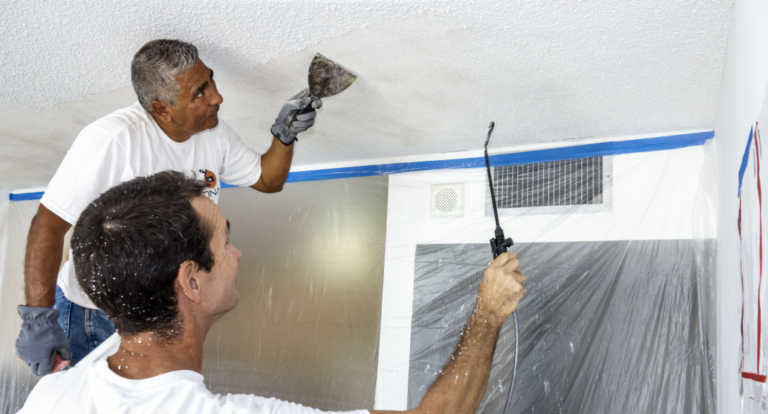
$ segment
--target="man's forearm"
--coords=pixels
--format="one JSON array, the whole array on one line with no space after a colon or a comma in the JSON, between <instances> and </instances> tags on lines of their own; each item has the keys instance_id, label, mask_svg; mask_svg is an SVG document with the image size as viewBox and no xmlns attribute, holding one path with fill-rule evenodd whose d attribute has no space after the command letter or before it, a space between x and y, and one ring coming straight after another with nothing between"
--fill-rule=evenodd
<instances>
[{"instance_id":1,"label":"man's forearm","mask_svg":"<svg viewBox=\"0 0 768 414\"><path fill-rule=\"evenodd\" d=\"M268 151L261 157L262 174L257 183L251 186L259 191L269 193L281 191L289 173L293 154L293 150L294 144L285 145L276 138L273 138L272 144Z\"/></svg>"},{"instance_id":2,"label":"man's forearm","mask_svg":"<svg viewBox=\"0 0 768 414\"><path fill-rule=\"evenodd\" d=\"M514 312L525 293L523 285L526 279L522 272L519 260L513 253L504 252L494 259L485 271L478 292L477 306L464 331L457 347L443 371L425 395L419 407L408 411L414 414L473 414L479 405L486 390L496 343L502 326L508 316ZM395 413L392 411L373 411L372 414Z\"/></svg>"},{"instance_id":3,"label":"man's forearm","mask_svg":"<svg viewBox=\"0 0 768 414\"><path fill-rule=\"evenodd\" d=\"M439 413L446 414L457 413L470 414L474 413L481 401L486 389L491 368L493 355L503 320L480 313L476 310L471 317L451 358L441 374L425 395L418 409L421 413Z\"/></svg>"},{"instance_id":4,"label":"man's forearm","mask_svg":"<svg viewBox=\"0 0 768 414\"><path fill-rule=\"evenodd\" d=\"M55 305L55 293L57 276L61 263L63 252L64 236L70 225L41 205L39 210L32 222L28 236L25 259L25 290L26 306L49 307Z\"/></svg>"}]
</instances>

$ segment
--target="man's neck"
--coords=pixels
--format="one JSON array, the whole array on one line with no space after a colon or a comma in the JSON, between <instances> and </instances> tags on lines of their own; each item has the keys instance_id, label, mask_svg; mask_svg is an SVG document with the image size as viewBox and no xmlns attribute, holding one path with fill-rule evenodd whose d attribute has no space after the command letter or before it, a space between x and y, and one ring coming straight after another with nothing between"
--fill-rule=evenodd
<instances>
[{"instance_id":1,"label":"man's neck","mask_svg":"<svg viewBox=\"0 0 768 414\"><path fill-rule=\"evenodd\" d=\"M176 128L171 124L165 122L153 112L150 112L150 114L161 129L170 139L176 142L182 143L187 141L194 134L177 128Z\"/></svg>"},{"instance_id":2,"label":"man's neck","mask_svg":"<svg viewBox=\"0 0 768 414\"><path fill-rule=\"evenodd\" d=\"M123 336L118 351L107 359L108 364L111 370L122 377L130 379L145 379L173 371L184 370L190 370L200 373L202 369L203 357L203 344L205 337L205 329L197 329L193 326L183 326L181 334L171 339L165 336L145 332L130 336Z\"/></svg>"}]
</instances>

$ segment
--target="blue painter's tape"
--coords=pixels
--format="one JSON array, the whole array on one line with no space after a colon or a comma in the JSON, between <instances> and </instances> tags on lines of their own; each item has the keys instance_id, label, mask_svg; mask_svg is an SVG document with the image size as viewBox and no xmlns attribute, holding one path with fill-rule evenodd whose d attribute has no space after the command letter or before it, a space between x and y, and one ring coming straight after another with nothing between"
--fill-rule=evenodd
<instances>
[{"instance_id":1,"label":"blue painter's tape","mask_svg":"<svg viewBox=\"0 0 768 414\"><path fill-rule=\"evenodd\" d=\"M489 157L492 166L516 165L522 164L588 158L594 157L668 150L702 145L714 136L714 131L708 131L699 133L685 134L663 137L641 139L590 144L568 147L499 155Z\"/></svg>"},{"instance_id":2,"label":"blue painter's tape","mask_svg":"<svg viewBox=\"0 0 768 414\"><path fill-rule=\"evenodd\" d=\"M667 150L703 145L706 141L714 137L714 131L660 137L580 145L567 147L489 156L491 166L503 166L604 156ZM290 173L286 182L298 182L383 175L419 171L451 169L481 168L485 166L484 157L400 163L362 166L297 172ZM37 193L11 194L9 199L16 201L41 199L43 192ZM221 188L239 187L221 182Z\"/></svg>"},{"instance_id":3,"label":"blue painter's tape","mask_svg":"<svg viewBox=\"0 0 768 414\"><path fill-rule=\"evenodd\" d=\"M467 158L461 159L388 164L354 167L296 172L290 173L286 182L296 182L359 177L391 174L418 171L448 169L478 168L485 165L483 158Z\"/></svg>"},{"instance_id":4,"label":"blue painter's tape","mask_svg":"<svg viewBox=\"0 0 768 414\"><path fill-rule=\"evenodd\" d=\"M17 194L13 193L9 194L10 201L21 201L38 200L43 197L44 192L34 192L30 193L23 193Z\"/></svg>"},{"instance_id":5,"label":"blue painter's tape","mask_svg":"<svg viewBox=\"0 0 768 414\"><path fill-rule=\"evenodd\" d=\"M741 165L739 170L738 181L739 185L738 186L738 190L737 197L740 197L740 192L744 175L747 167L752 140L752 136L754 131L753 126L750 131L748 142L743 156Z\"/></svg>"},{"instance_id":6,"label":"blue painter's tape","mask_svg":"<svg viewBox=\"0 0 768 414\"><path fill-rule=\"evenodd\" d=\"M9 201L21 201L38 200L42 198L45 192L34 192L32 193L18 193L20 194L10 193L9 196ZM239 186L227 184L223 182L221 184L221 188L230 188L237 187Z\"/></svg>"},{"instance_id":7,"label":"blue painter's tape","mask_svg":"<svg viewBox=\"0 0 768 414\"><path fill-rule=\"evenodd\" d=\"M489 157L490 165L495 166L502 166L566 160L612 155L668 150L702 145L708 140L714 137L714 131L633 140L599 143L507 154L494 155ZM381 175L419 171L450 169L480 168L486 165L483 157L460 159L387 164L319 170L296 172L290 173L287 182L296 182Z\"/></svg>"}]
</instances>

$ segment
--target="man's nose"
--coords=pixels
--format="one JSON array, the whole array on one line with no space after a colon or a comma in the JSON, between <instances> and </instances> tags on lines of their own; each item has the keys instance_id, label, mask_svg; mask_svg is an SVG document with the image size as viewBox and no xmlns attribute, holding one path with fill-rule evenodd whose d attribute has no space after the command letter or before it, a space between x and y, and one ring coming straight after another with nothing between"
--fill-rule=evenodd
<instances>
[{"instance_id":1,"label":"man's nose","mask_svg":"<svg viewBox=\"0 0 768 414\"><path fill-rule=\"evenodd\" d=\"M234 252L232 252L237 261L239 261L242 255L240 251L235 247L232 244L231 246Z\"/></svg>"},{"instance_id":2,"label":"man's nose","mask_svg":"<svg viewBox=\"0 0 768 414\"><path fill-rule=\"evenodd\" d=\"M212 93L213 91L212 98L210 104L211 105L219 105L223 102L223 98L221 94L219 93L217 88L215 84L213 85L212 86Z\"/></svg>"}]
</instances>

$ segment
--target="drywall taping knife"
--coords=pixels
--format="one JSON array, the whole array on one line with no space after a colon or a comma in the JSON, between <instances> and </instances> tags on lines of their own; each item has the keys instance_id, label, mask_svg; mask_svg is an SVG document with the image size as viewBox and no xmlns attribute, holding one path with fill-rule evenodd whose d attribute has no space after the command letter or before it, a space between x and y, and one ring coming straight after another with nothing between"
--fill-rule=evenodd
<instances>
[{"instance_id":1,"label":"drywall taping knife","mask_svg":"<svg viewBox=\"0 0 768 414\"><path fill-rule=\"evenodd\" d=\"M507 248L514 244L512 238L506 238L502 229L499 221L491 172L487 148L495 125L492 121L489 126L487 138L485 142L484 152L491 198L496 226L495 233L495 237L490 240L493 259L497 258L502 253L507 252ZM510 410L515 387L519 352L519 334L516 310L513 315L515 334L515 352L513 374L509 393L504 408L503 414L507 414Z\"/></svg>"},{"instance_id":2,"label":"drywall taping knife","mask_svg":"<svg viewBox=\"0 0 768 414\"><path fill-rule=\"evenodd\" d=\"M321 107L323 103L321 99L336 95L348 88L356 79L356 75L347 69L318 53L314 57L308 69L308 90L309 96L312 100L311 105L294 115L286 124L290 125L295 117L299 115Z\"/></svg>"}]
</instances>

